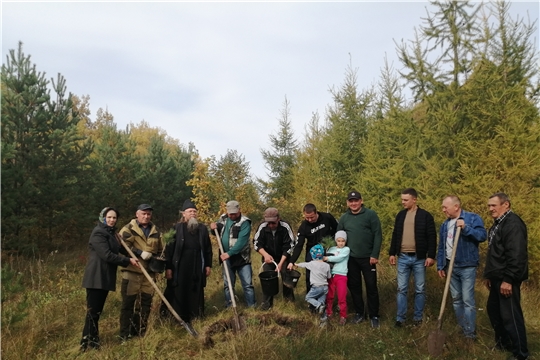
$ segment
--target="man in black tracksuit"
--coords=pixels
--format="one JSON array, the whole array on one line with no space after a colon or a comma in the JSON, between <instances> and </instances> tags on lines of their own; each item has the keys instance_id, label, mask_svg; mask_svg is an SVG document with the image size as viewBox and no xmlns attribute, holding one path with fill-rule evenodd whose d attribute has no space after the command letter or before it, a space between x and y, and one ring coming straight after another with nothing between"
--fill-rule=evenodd
<instances>
[{"instance_id":1,"label":"man in black tracksuit","mask_svg":"<svg viewBox=\"0 0 540 360\"><path fill-rule=\"evenodd\" d=\"M278 210L274 208L268 208L264 214L264 222L259 225L253 239L254 249L262 255L264 264L263 269L265 271L275 270L281 272L285 270L296 242L294 234L290 225L286 222L280 219ZM268 295L263 293L263 302L261 306L262 310L267 310L271 308L273 304L273 296ZM294 301L294 296L293 289L283 286L283 295L286 300ZM274 264L274 261L277 265L277 270Z\"/></svg>"},{"instance_id":2,"label":"man in black tracksuit","mask_svg":"<svg viewBox=\"0 0 540 360\"><path fill-rule=\"evenodd\" d=\"M306 243L305 262L311 261L310 249L317 244L320 244L325 237L329 237L333 238L336 232L338 222L331 214L323 212L318 212L314 204L307 204L304 206L303 213L304 219L300 225L297 236L297 243L294 248L288 268L290 271L292 268L294 263L296 263L302 251L305 242ZM306 292L309 292L311 287L310 282L310 272L306 268Z\"/></svg>"},{"instance_id":3,"label":"man in black tracksuit","mask_svg":"<svg viewBox=\"0 0 540 360\"><path fill-rule=\"evenodd\" d=\"M527 228L522 219L511 210L509 197L503 193L496 193L489 198L488 205L489 210L495 221L488 234L488 250L484 275L486 285L490 291L487 303L487 310L490 321L495 333L496 348L513 352L513 359L527 359L529 355L527 344L526 332L523 314L520 302L520 287L522 282L528 278Z\"/></svg>"}]
</instances>

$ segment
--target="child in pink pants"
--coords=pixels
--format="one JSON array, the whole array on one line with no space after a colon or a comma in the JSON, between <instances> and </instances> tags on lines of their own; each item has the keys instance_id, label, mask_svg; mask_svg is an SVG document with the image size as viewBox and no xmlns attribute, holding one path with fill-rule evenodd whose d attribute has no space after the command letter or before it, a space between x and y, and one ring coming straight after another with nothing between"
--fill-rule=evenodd
<instances>
[{"instance_id":1,"label":"child in pink pants","mask_svg":"<svg viewBox=\"0 0 540 360\"><path fill-rule=\"evenodd\" d=\"M336 232L335 239L337 245L330 248L327 253L332 255L323 257L323 260L333 264L331 272L333 277L328 282L327 304L326 309L328 318L331 318L333 309L333 303L336 292L337 294L340 317L339 324L345 326L347 314L347 305L346 301L347 289L347 275L348 269L347 265L349 257L350 250L346 245L347 239L347 235L345 231L341 230Z\"/></svg>"}]
</instances>

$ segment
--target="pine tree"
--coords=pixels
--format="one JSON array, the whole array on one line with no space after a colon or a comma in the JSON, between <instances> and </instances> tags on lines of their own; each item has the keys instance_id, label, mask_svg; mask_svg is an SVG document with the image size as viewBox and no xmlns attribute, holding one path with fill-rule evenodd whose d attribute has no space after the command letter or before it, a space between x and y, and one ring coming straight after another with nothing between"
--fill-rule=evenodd
<instances>
[{"instance_id":1,"label":"pine tree","mask_svg":"<svg viewBox=\"0 0 540 360\"><path fill-rule=\"evenodd\" d=\"M82 209L80 200L86 190L84 181L87 177L86 172L86 159L91 150L91 143L84 140L78 130L79 115L74 109L71 94L66 95L65 79L59 74L56 80L47 81L44 73L38 72L28 56L23 53L21 42L17 51L10 50L6 63L2 65L2 197L2 247L33 251L39 245L47 246L59 238L58 234L67 233L65 229L76 228Z\"/></svg>"}]
</instances>

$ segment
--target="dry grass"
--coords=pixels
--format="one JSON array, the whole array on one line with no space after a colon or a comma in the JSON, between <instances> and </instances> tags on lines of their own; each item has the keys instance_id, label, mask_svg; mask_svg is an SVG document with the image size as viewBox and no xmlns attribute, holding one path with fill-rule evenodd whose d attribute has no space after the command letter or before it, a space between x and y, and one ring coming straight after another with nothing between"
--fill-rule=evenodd
<instances>
[{"instance_id":1,"label":"dry grass","mask_svg":"<svg viewBox=\"0 0 540 360\"><path fill-rule=\"evenodd\" d=\"M442 293L443 283L431 268L428 277L428 302L426 307L424 324L416 328L408 327L401 329L394 328L396 283L395 269L383 263L379 268L379 287L381 303L381 328L375 331L366 323L341 327L332 322L325 328L318 327L318 319L309 313L303 298L305 292L304 277L299 280L295 303L284 303L279 294L276 298L274 309L268 312L245 308L241 287L237 284L239 310L243 325L241 332L235 333L232 326L233 311L225 309L220 268L215 265L206 292L206 317L193 323L200 335L197 339L192 337L177 323L157 317L160 301L156 294L148 332L145 338L137 338L123 345L118 338L120 299L119 291L109 295L100 324L103 350L79 353L78 348L85 314L85 292L80 286L85 263L85 252L74 254L52 253L37 261L11 257L3 259L3 270L12 277L3 277L2 290L2 359L180 359L308 359L429 359L427 348L427 336L435 327ZM444 359L506 359L509 354L492 350L493 335L485 309L487 292L479 283L477 287L478 319L478 341L472 344L464 342L455 321L452 308L448 303L443 330L448 334L444 353ZM537 309L540 290L523 287L522 302L526 318L530 350L533 358L540 358L540 317ZM254 265L254 279L258 298L261 299L260 284L257 276L258 266ZM254 255L254 263L259 265L259 257Z\"/></svg>"}]
</instances>

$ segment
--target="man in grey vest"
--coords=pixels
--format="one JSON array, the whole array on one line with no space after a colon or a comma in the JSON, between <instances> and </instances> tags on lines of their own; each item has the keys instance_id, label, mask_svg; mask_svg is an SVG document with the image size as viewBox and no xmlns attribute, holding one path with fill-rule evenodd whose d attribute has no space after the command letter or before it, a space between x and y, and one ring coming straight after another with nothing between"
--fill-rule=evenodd
<instances>
[{"instance_id":1,"label":"man in grey vest","mask_svg":"<svg viewBox=\"0 0 540 360\"><path fill-rule=\"evenodd\" d=\"M226 204L227 213L220 216L217 222L210 225L212 230L217 229L220 235L224 253L220 254L220 261L229 268L229 272L233 288L234 288L237 274L241 282L246 302L248 307L254 307L256 302L252 280L251 255L251 250L249 241L251 230L251 220L241 213L239 202L232 200ZM225 271L223 271L224 287L225 296L227 307L231 306L231 294L230 294Z\"/></svg>"}]
</instances>

